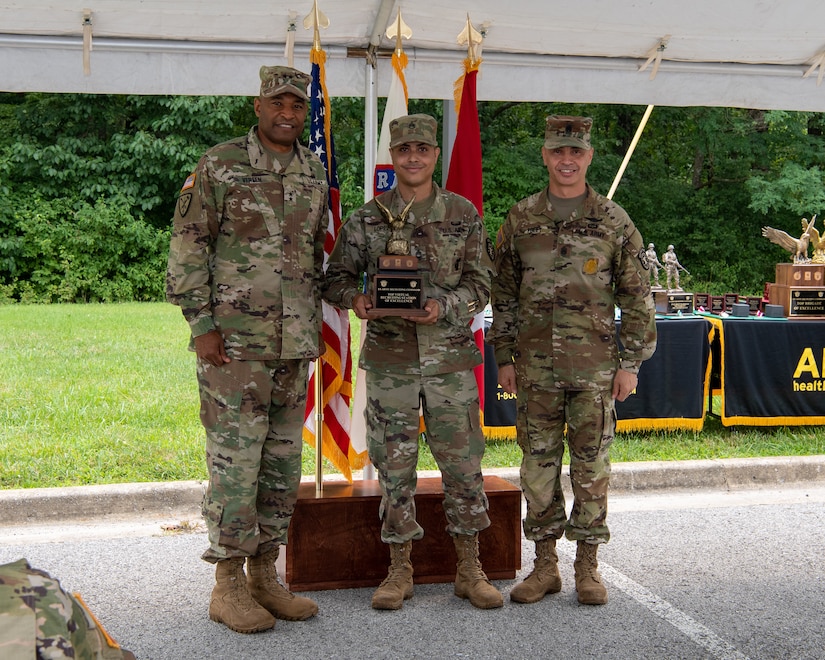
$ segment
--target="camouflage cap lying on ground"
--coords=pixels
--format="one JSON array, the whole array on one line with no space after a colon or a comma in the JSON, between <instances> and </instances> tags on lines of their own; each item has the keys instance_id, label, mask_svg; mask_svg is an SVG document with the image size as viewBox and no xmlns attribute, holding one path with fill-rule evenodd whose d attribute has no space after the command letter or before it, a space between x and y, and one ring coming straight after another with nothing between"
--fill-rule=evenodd
<instances>
[{"instance_id":1,"label":"camouflage cap lying on ground","mask_svg":"<svg viewBox=\"0 0 825 660\"><path fill-rule=\"evenodd\" d=\"M549 149L567 146L591 150L590 135L592 124L592 119L588 117L552 115L546 118L545 142L544 146Z\"/></svg>"},{"instance_id":2,"label":"camouflage cap lying on ground","mask_svg":"<svg viewBox=\"0 0 825 660\"><path fill-rule=\"evenodd\" d=\"M291 93L303 99L308 101L307 88L311 80L310 76L294 68L282 66L262 66L259 73L261 81L260 97L272 97L284 93Z\"/></svg>"},{"instance_id":3,"label":"camouflage cap lying on ground","mask_svg":"<svg viewBox=\"0 0 825 660\"><path fill-rule=\"evenodd\" d=\"M393 148L404 143L422 143L438 147L437 137L437 122L435 118L426 114L412 114L393 119L390 123L390 142L389 147Z\"/></svg>"}]
</instances>

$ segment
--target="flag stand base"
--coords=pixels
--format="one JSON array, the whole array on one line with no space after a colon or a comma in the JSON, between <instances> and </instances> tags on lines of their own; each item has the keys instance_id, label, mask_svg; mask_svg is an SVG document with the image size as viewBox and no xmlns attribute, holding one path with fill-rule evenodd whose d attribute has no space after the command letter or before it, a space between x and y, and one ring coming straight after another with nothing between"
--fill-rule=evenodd
<instances>
[{"instance_id":1,"label":"flag stand base","mask_svg":"<svg viewBox=\"0 0 825 660\"><path fill-rule=\"evenodd\" d=\"M296 507L289 530L284 576L289 588L294 591L306 591L377 586L385 578L390 561L389 546L381 541L379 511L381 496L377 480L324 483L322 497L316 497L314 482L302 482ZM513 579L521 566L521 490L498 476L486 476L484 482L492 525L479 534L480 556L486 574L492 580ZM415 583L453 582L456 574L456 557L453 543L446 530L441 478L419 478L415 498L418 522L425 530L424 538L413 543L412 557Z\"/></svg>"}]
</instances>

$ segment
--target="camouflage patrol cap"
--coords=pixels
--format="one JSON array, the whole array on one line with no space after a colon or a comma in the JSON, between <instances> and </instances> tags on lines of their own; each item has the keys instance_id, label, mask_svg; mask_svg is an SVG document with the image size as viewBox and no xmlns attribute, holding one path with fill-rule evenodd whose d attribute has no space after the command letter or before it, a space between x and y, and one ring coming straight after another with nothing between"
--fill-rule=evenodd
<instances>
[{"instance_id":1,"label":"camouflage patrol cap","mask_svg":"<svg viewBox=\"0 0 825 660\"><path fill-rule=\"evenodd\" d=\"M390 123L390 142L389 147L393 148L401 144L409 142L415 142L438 146L436 137L437 131L437 122L435 118L426 114L414 114L395 118Z\"/></svg>"},{"instance_id":2,"label":"camouflage patrol cap","mask_svg":"<svg viewBox=\"0 0 825 660\"><path fill-rule=\"evenodd\" d=\"M260 97L272 97L284 93L291 93L307 101L309 100L307 93L307 87L311 80L310 76L294 68L282 66L261 66L259 73L261 81Z\"/></svg>"},{"instance_id":3,"label":"camouflage patrol cap","mask_svg":"<svg viewBox=\"0 0 825 660\"><path fill-rule=\"evenodd\" d=\"M575 116L551 115L546 118L545 142L544 146L549 149L567 146L581 148L587 150L591 149L590 136L592 124L592 118Z\"/></svg>"}]
</instances>

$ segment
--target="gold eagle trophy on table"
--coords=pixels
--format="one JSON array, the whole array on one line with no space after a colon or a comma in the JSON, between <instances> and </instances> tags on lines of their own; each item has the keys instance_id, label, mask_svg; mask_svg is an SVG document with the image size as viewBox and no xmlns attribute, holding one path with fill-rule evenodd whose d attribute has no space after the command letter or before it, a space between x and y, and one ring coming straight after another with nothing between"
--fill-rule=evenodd
<instances>
[{"instance_id":1,"label":"gold eagle trophy on table","mask_svg":"<svg viewBox=\"0 0 825 660\"><path fill-rule=\"evenodd\" d=\"M367 313L369 319L384 316L425 316L423 293L422 278L418 273L418 258L411 254L411 245L405 231L407 217L414 201L414 196L398 215L394 215L391 210L376 199L373 200L387 222L390 229L390 236L386 245L386 253L378 258L378 273L373 277L372 290L372 308Z\"/></svg>"},{"instance_id":2,"label":"gold eagle trophy on table","mask_svg":"<svg viewBox=\"0 0 825 660\"><path fill-rule=\"evenodd\" d=\"M790 318L825 318L825 240L815 226L816 214L809 220L802 218L802 234L796 238L781 230L765 226L762 230L762 235L789 252L793 263L777 263L776 268L776 281L768 286L768 294L771 304L782 306L785 315ZM809 246L813 251L812 257L808 257Z\"/></svg>"},{"instance_id":3,"label":"gold eagle trophy on table","mask_svg":"<svg viewBox=\"0 0 825 660\"><path fill-rule=\"evenodd\" d=\"M773 243L782 247L792 254L794 264L815 263L825 264L825 242L820 237L819 231L815 227L816 214L809 221L803 217L801 221L803 232L799 238L795 238L784 231L767 226L762 228L762 236L767 238ZM813 258L808 257L808 246L813 247Z\"/></svg>"}]
</instances>

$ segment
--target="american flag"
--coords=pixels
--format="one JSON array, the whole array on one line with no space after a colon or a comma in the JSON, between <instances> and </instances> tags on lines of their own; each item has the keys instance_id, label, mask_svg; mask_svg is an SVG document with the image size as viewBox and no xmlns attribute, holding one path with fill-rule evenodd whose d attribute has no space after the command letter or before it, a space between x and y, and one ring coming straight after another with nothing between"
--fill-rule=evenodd
<instances>
[{"instance_id":1,"label":"american flag","mask_svg":"<svg viewBox=\"0 0 825 660\"><path fill-rule=\"evenodd\" d=\"M323 427L321 431L323 454L351 483L353 468L363 467L367 456L353 451L350 438L350 403L352 396L352 356L350 348L350 332L348 311L335 309L323 302L323 338L326 348L324 355L311 366L303 437L305 442L314 446L316 442L315 384L317 363L321 363L322 383ZM329 185L329 218L324 250L324 269L341 226L341 204L333 140L330 125L330 106L326 92L324 66L326 55L323 50L313 49L311 53L312 64L310 94L310 108L311 120L309 146L324 164Z\"/></svg>"}]
</instances>

